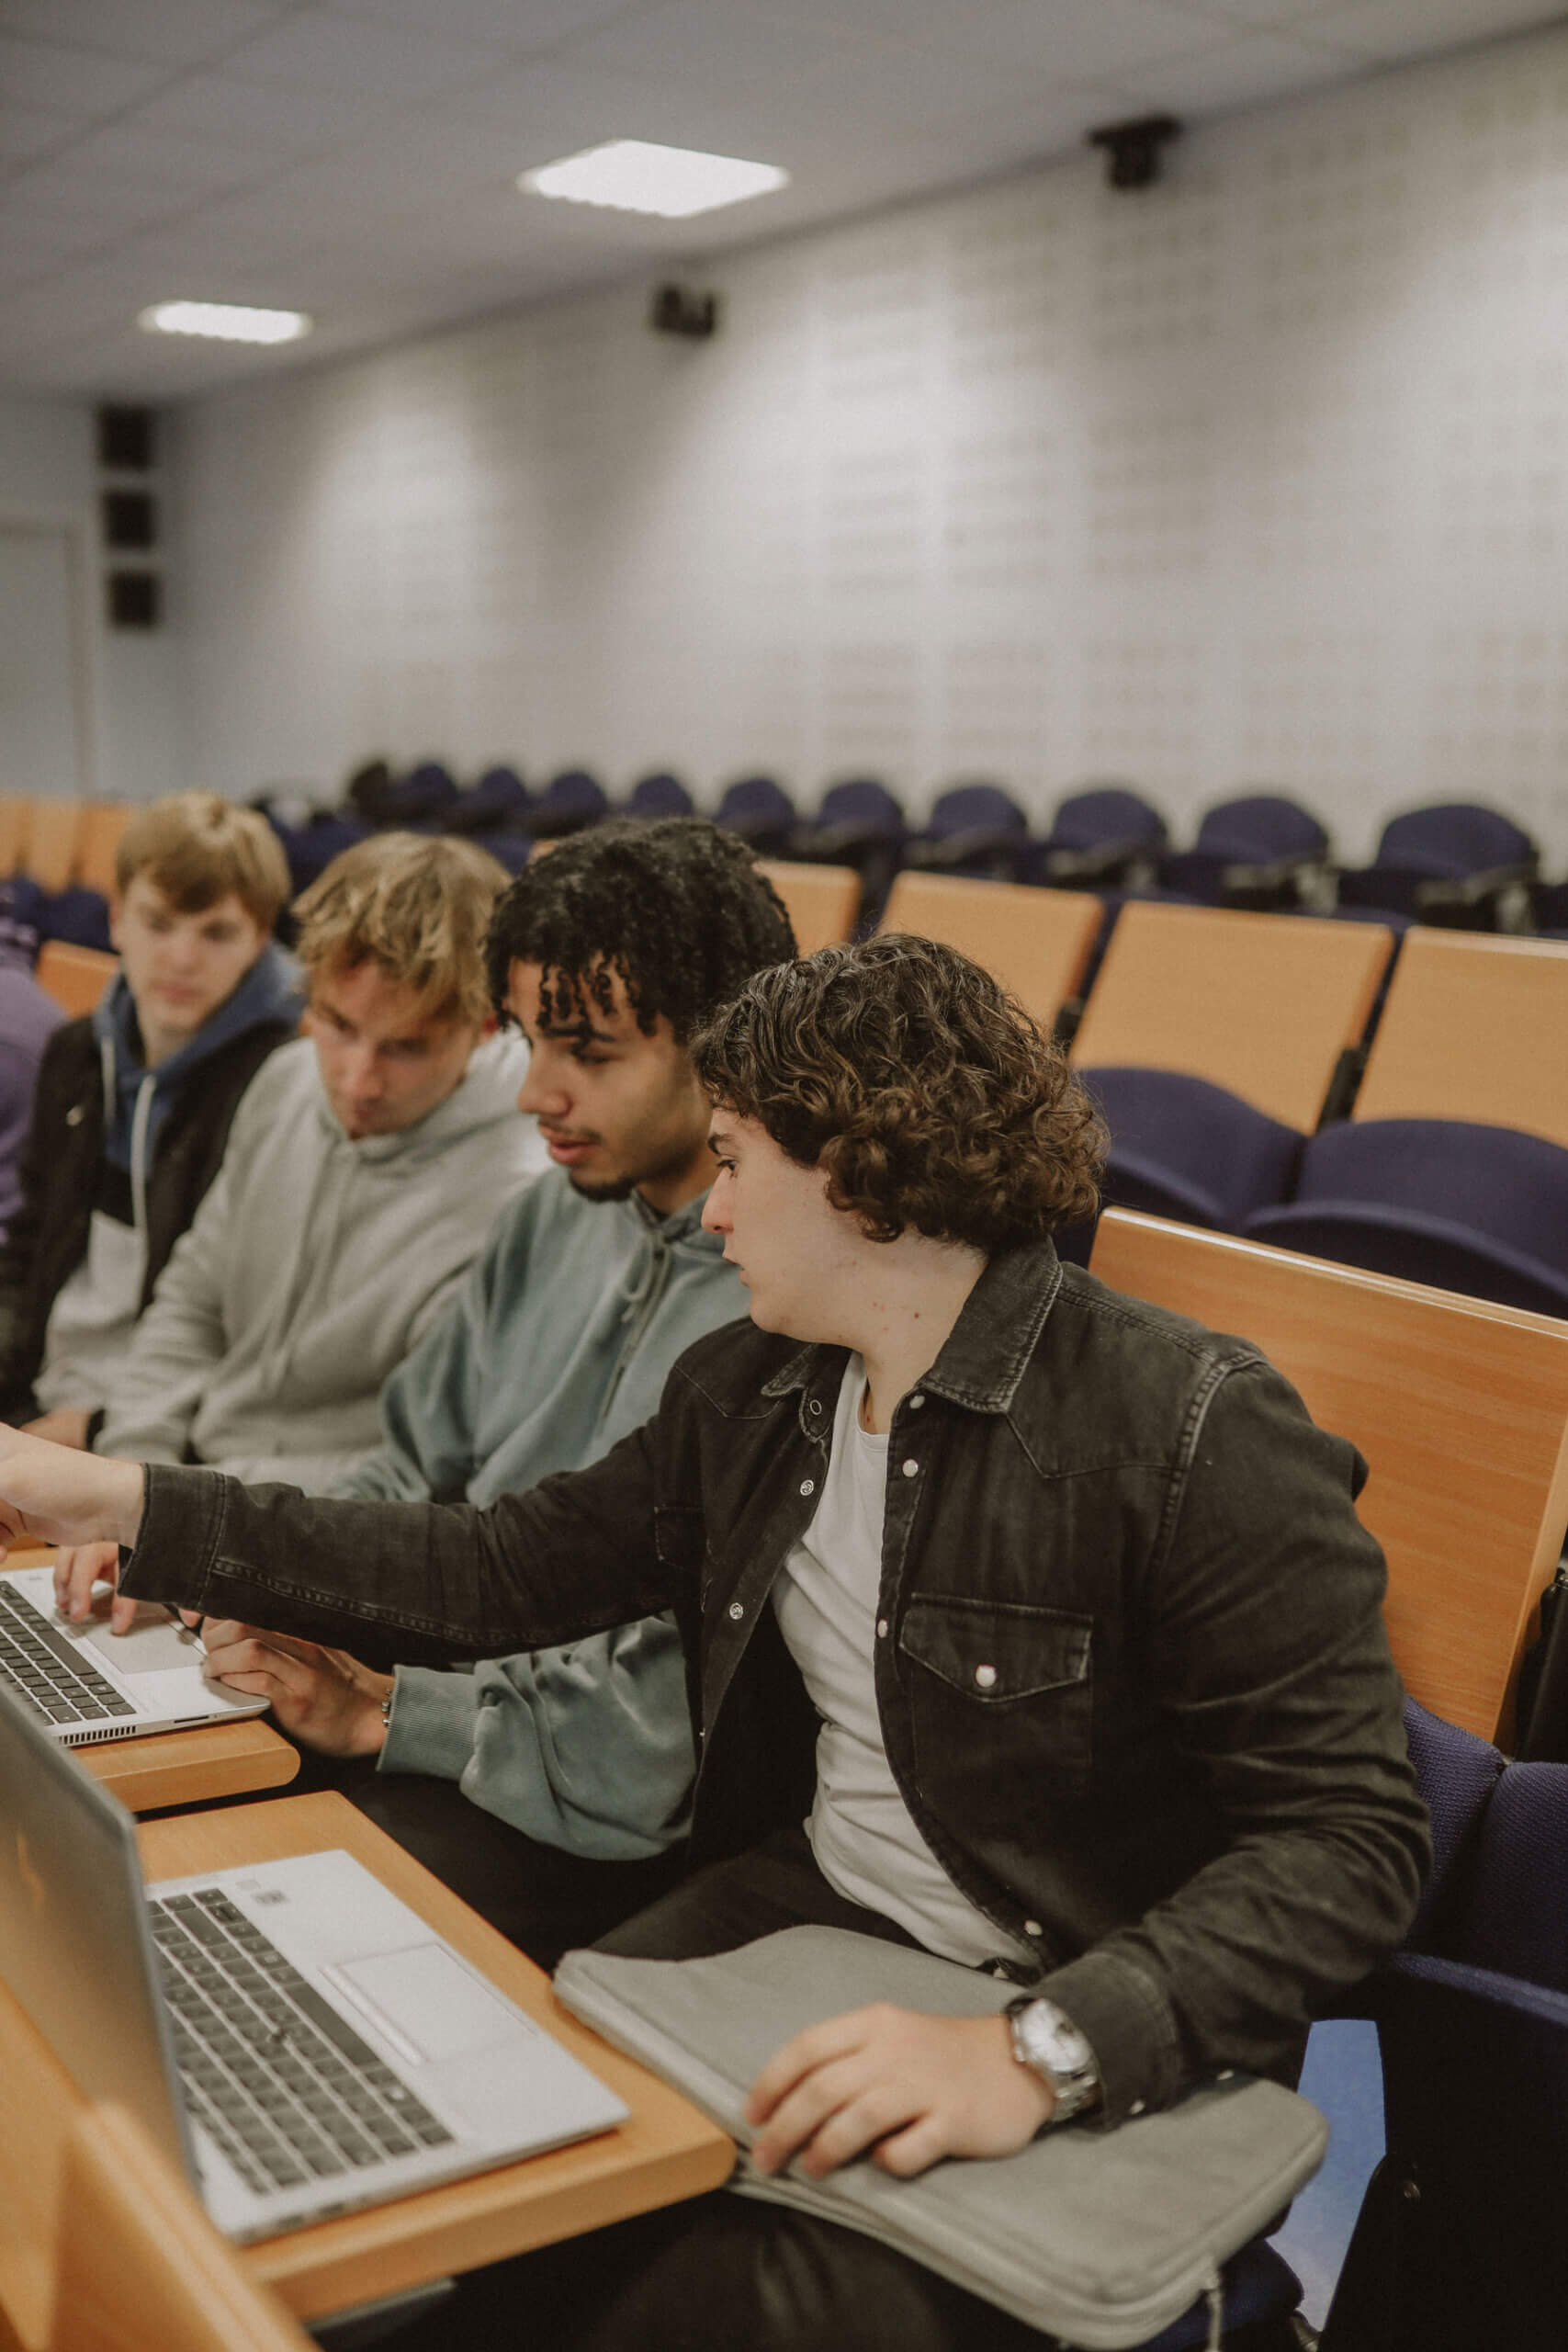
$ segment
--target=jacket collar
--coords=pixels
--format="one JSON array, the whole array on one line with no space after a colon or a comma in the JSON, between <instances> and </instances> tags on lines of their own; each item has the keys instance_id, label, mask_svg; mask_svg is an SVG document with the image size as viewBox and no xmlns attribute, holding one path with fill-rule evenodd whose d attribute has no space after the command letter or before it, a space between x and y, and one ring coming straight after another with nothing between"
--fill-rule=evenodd
<instances>
[{"instance_id":1,"label":"jacket collar","mask_svg":"<svg viewBox=\"0 0 1568 2352\"><path fill-rule=\"evenodd\" d=\"M1009 1409L1062 1283L1062 1267L1050 1239L998 1252L988 1260L934 1364L919 1384L922 1389L975 1410L1002 1413ZM811 1341L802 1347L763 1385L762 1394L772 1399L814 1385L822 1373L835 1366L840 1375L846 1353L843 1348Z\"/></svg>"}]
</instances>

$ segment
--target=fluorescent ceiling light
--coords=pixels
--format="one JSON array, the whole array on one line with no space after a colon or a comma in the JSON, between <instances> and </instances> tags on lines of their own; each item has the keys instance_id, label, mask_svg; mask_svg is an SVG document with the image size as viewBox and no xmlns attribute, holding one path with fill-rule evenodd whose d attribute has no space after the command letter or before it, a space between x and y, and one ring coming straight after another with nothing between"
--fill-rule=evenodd
<instances>
[{"instance_id":1,"label":"fluorescent ceiling light","mask_svg":"<svg viewBox=\"0 0 1568 2352\"><path fill-rule=\"evenodd\" d=\"M671 218L686 217L778 189L788 183L788 174L779 167L634 140L618 140L521 175L518 187L546 197Z\"/></svg>"},{"instance_id":2,"label":"fluorescent ceiling light","mask_svg":"<svg viewBox=\"0 0 1568 2352\"><path fill-rule=\"evenodd\" d=\"M139 323L144 330L273 345L296 339L309 332L312 322L307 315L297 311L175 300L152 306L140 313Z\"/></svg>"}]
</instances>

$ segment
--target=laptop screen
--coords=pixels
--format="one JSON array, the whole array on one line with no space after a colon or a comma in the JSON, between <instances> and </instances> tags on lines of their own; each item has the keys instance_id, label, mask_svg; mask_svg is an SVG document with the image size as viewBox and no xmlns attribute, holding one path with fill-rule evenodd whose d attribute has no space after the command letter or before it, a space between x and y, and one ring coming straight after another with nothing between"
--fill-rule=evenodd
<instances>
[{"instance_id":1,"label":"laptop screen","mask_svg":"<svg viewBox=\"0 0 1568 2352\"><path fill-rule=\"evenodd\" d=\"M0 1686L0 1976L67 2072L89 2098L122 2102L187 2178L196 2177L164 2012L154 1993L154 1957L130 1815L52 1739L37 1716Z\"/></svg>"}]
</instances>

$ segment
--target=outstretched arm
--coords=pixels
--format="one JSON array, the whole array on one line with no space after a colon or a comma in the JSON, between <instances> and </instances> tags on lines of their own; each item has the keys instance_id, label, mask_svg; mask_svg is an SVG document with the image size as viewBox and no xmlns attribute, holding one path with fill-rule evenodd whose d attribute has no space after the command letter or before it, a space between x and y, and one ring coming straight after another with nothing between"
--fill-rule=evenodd
<instances>
[{"instance_id":1,"label":"outstretched arm","mask_svg":"<svg viewBox=\"0 0 1568 2352\"><path fill-rule=\"evenodd\" d=\"M141 1464L93 1456L0 1424L0 1551L29 1543L52 1543L71 1546L105 1543L119 1545L135 1544L142 1521L145 1476Z\"/></svg>"},{"instance_id":2,"label":"outstretched arm","mask_svg":"<svg viewBox=\"0 0 1568 2352\"><path fill-rule=\"evenodd\" d=\"M15 1431L0 1432L0 1544L32 1541L134 1545L119 1578L125 1594L342 1648L373 1664L441 1664L558 1645L667 1609L683 1596L688 1570L662 1559L655 1532L655 1429L651 1424L631 1435L601 1462L479 1510L471 1507L325 1500L282 1487L251 1487L209 1470L132 1464L75 1453ZM697 1521L696 1507L658 1514Z\"/></svg>"}]
</instances>

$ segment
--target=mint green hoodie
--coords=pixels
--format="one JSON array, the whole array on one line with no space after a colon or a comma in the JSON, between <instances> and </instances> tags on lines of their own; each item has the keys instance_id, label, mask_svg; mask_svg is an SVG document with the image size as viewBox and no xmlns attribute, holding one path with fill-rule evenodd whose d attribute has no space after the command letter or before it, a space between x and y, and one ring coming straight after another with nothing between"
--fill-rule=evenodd
<instances>
[{"instance_id":1,"label":"mint green hoodie","mask_svg":"<svg viewBox=\"0 0 1568 2352\"><path fill-rule=\"evenodd\" d=\"M583 1201L562 1170L549 1170L502 1214L457 1297L381 1391L382 1446L331 1487L338 1496L486 1503L557 1472L586 1467L655 1413L670 1367L692 1342L746 1311L746 1296L717 1238L701 1229L705 1195L661 1219L638 1198L602 1204ZM671 1621L655 1617L559 1648L481 1663L472 1673L400 1668L381 1769L457 1779L470 1800L537 1839L595 1859L636 1859L658 1852L683 1832L694 1763L682 1645Z\"/></svg>"}]
</instances>

